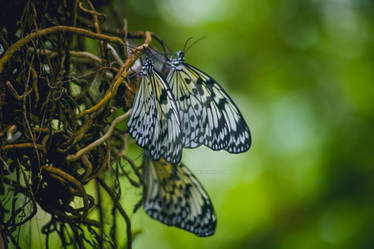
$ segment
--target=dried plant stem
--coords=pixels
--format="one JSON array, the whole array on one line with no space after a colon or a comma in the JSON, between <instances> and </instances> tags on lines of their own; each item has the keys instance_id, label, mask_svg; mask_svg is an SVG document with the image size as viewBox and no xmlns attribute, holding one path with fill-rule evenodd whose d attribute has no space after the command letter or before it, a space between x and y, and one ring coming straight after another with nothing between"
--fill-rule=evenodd
<instances>
[{"instance_id":1,"label":"dried plant stem","mask_svg":"<svg viewBox=\"0 0 374 249\"><path fill-rule=\"evenodd\" d=\"M109 195L113 201L115 206L124 219L126 223L127 239L127 249L131 249L132 247L132 239L131 226L131 222L129 217L126 213L124 209L119 201L118 197L116 195L109 187L104 181L99 178L96 178L97 180L100 184L105 190Z\"/></svg>"},{"instance_id":2,"label":"dried plant stem","mask_svg":"<svg viewBox=\"0 0 374 249\"><path fill-rule=\"evenodd\" d=\"M24 148L34 148L34 144L32 143L22 143L18 144L12 144L4 145L0 147L0 150L19 149ZM40 149L41 150L45 153L46 153L46 147L40 144L36 144L36 148Z\"/></svg>"},{"instance_id":3,"label":"dried plant stem","mask_svg":"<svg viewBox=\"0 0 374 249\"><path fill-rule=\"evenodd\" d=\"M74 33L85 36L95 39L102 40L110 42L118 43L122 45L125 43L121 38L113 36L109 36L104 34L100 34L89 31L85 29L74 27L69 26L65 26L59 25L61 26L56 26L44 29L41 29L29 34L23 38L19 40L10 46L4 54L2 58L0 58L0 74L3 70L4 66L10 59L15 52L24 46L35 38L58 32L69 32Z\"/></svg>"},{"instance_id":4,"label":"dried plant stem","mask_svg":"<svg viewBox=\"0 0 374 249\"><path fill-rule=\"evenodd\" d=\"M143 44L134 49L133 53L130 56L121 67L109 89L106 93L104 97L99 103L92 107L79 113L77 116L79 118L98 109L106 103L107 103L112 96L114 96L119 86L124 80L124 79L127 75L127 72L134 63L138 57L142 54L143 50L148 47L152 40L151 35L151 33L147 31L145 40Z\"/></svg>"},{"instance_id":5,"label":"dried plant stem","mask_svg":"<svg viewBox=\"0 0 374 249\"><path fill-rule=\"evenodd\" d=\"M84 154L90 151L103 143L111 136L114 131L114 130L118 123L122 122L123 121L130 116L131 110L128 111L128 112L119 116L113 121L108 130L103 136L87 146L83 148L77 152L73 155L68 155L66 158L67 161L74 161L78 159Z\"/></svg>"},{"instance_id":6,"label":"dried plant stem","mask_svg":"<svg viewBox=\"0 0 374 249\"><path fill-rule=\"evenodd\" d=\"M84 203L83 213L81 217L84 218L87 216L88 211L89 207L88 196L83 186L80 181L79 181L74 177L67 173L59 169L48 165L43 165L45 166L41 166L41 169L46 171L51 174L54 174L62 178L75 186L80 192L83 198L83 205Z\"/></svg>"}]
</instances>

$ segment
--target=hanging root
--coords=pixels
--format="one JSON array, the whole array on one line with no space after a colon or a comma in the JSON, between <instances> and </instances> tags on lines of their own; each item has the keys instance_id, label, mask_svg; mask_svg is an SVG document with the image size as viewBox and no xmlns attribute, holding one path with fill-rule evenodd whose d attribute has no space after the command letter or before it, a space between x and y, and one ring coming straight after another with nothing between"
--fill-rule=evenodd
<instances>
[{"instance_id":1,"label":"hanging root","mask_svg":"<svg viewBox=\"0 0 374 249\"><path fill-rule=\"evenodd\" d=\"M129 77L130 68L151 44L152 40L156 41L166 56L168 52L166 45L156 34L146 31L127 31L127 21L119 29L108 28L103 24L104 14L99 12L89 0L85 1L41 1L37 4L31 1L14 1L20 11L13 16L7 15L7 23L1 28L0 43L4 49L0 62L0 249L7 243L10 247L27 248L28 244L19 239L20 233L24 232L23 226L35 217L38 212L47 212L49 219L36 233L42 232L46 248L56 243L51 236L59 238L60 244L64 249L71 245L75 248L100 247L122 247L131 248L133 236L139 233L131 230L131 221L120 201L120 177L125 176L133 187L141 189L143 185L142 175L132 159L127 155L129 140L128 132L117 127L128 119L135 94L137 90L136 77ZM127 239L121 241L122 236L118 236L117 213L126 226ZM86 43L97 44L98 50L96 54L85 47ZM94 190L87 191L87 186L91 183L96 184ZM2 7L3 11L11 8L10 3ZM110 209L112 218L105 217ZM129 44L138 44L130 49Z\"/></svg>"}]
</instances>

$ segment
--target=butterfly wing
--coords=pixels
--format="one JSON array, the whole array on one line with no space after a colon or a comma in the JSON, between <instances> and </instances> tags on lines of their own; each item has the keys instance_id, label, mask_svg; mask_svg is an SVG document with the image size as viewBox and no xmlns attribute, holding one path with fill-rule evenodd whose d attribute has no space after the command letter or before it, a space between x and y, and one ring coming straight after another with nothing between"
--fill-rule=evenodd
<instances>
[{"instance_id":1,"label":"butterfly wing","mask_svg":"<svg viewBox=\"0 0 374 249\"><path fill-rule=\"evenodd\" d=\"M247 151L251 145L251 135L247 124L237 106L221 86L210 76L198 69L186 63L184 65L190 70L199 75L198 81L211 95L210 108L209 107L203 120L204 125L213 131L213 137L212 146L218 149L222 147L231 153L239 153ZM214 116L214 115L218 114L216 122ZM205 143L201 139L199 142ZM209 113L213 116L211 118ZM222 143L222 146L218 145Z\"/></svg>"},{"instance_id":2,"label":"butterfly wing","mask_svg":"<svg viewBox=\"0 0 374 249\"><path fill-rule=\"evenodd\" d=\"M152 86L148 77L142 77L140 83L139 89L135 97L130 118L128 122L129 132L131 136L135 139L137 144L143 148L147 148L153 138L154 131L157 120L157 111L155 103L155 97L152 90Z\"/></svg>"},{"instance_id":3,"label":"butterfly wing","mask_svg":"<svg viewBox=\"0 0 374 249\"><path fill-rule=\"evenodd\" d=\"M189 148L194 148L200 145L193 141L201 136L203 132L199 123L201 119L202 111L202 107L197 88L193 81L194 77L191 76L187 71L183 70L171 70L166 80L169 83L178 106L179 111L179 115L181 122L181 127L184 147Z\"/></svg>"},{"instance_id":4,"label":"butterfly wing","mask_svg":"<svg viewBox=\"0 0 374 249\"><path fill-rule=\"evenodd\" d=\"M139 89L135 97L131 115L128 124L130 135L135 139L137 144L149 152L154 161L164 157L169 163L177 163L181 160L182 150L182 136L180 128L180 124L177 107L171 92L168 86L159 74L153 68L151 62L146 60L142 70L142 75Z\"/></svg>"},{"instance_id":5,"label":"butterfly wing","mask_svg":"<svg viewBox=\"0 0 374 249\"><path fill-rule=\"evenodd\" d=\"M164 157L167 162L176 163L180 162L182 154L182 136L177 106L171 93L171 91L168 86L162 78L157 72L155 72L149 77L155 94L155 103L157 111L157 118L155 124L153 138L149 147L149 150L153 160L157 160L161 157Z\"/></svg>"},{"instance_id":6,"label":"butterfly wing","mask_svg":"<svg viewBox=\"0 0 374 249\"><path fill-rule=\"evenodd\" d=\"M181 163L174 165L169 164L164 161L153 161L146 156L143 163L145 182L145 195L144 208L147 214L153 218L158 220L167 225L177 227L188 231L202 237L213 235L215 231L216 223L216 218L212 204L206 192L199 181L187 167Z\"/></svg>"},{"instance_id":7,"label":"butterfly wing","mask_svg":"<svg viewBox=\"0 0 374 249\"><path fill-rule=\"evenodd\" d=\"M231 153L240 153L248 150L251 144L251 135L248 127L242 115L236 105L220 85L210 76L198 69L184 62L179 62L178 66L174 65L171 70L167 78L178 105L180 112L180 118L182 125L182 132L184 139L184 146L190 148L196 147L202 144L216 150L224 149Z\"/></svg>"}]
</instances>

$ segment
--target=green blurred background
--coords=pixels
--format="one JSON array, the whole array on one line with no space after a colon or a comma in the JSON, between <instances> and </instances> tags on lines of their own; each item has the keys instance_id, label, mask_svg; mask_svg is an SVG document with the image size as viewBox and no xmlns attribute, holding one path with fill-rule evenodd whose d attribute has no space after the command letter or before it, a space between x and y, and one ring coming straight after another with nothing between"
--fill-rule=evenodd
<instances>
[{"instance_id":1,"label":"green blurred background","mask_svg":"<svg viewBox=\"0 0 374 249\"><path fill-rule=\"evenodd\" d=\"M200 238L176 228L168 227L148 217L142 210L133 216L134 227L144 229L144 233L135 239L134 248L296 248L300 249L317 248L374 248L374 159L373 154L374 80L374 2L368 0L186 0L117 0L114 5L118 15L127 18L130 30L151 30L160 36L173 51L180 50L190 36L195 40L205 37L186 53L186 61L208 73L221 83L240 108L253 134L253 144L249 152L237 155L205 149L185 150L183 160L195 173L207 190L213 202L218 220L216 234L208 238Z\"/></svg>"},{"instance_id":2,"label":"green blurred background","mask_svg":"<svg viewBox=\"0 0 374 249\"><path fill-rule=\"evenodd\" d=\"M200 238L176 228L168 227L148 217L142 210L133 216L134 227L144 229L144 233L135 239L134 248L296 248L300 249L319 248L374 248L374 159L373 154L374 80L374 0L266 0L133 0L125 1L119 0L113 3L118 14L127 18L130 30L151 30L160 36L173 51L182 49L187 38L191 37L195 40L205 37L186 53L187 62L210 74L224 87L240 108L253 134L253 144L249 152L237 155L221 152L214 152L204 148L185 150L183 160L195 173L207 190L213 202L218 219L216 235L206 238Z\"/></svg>"},{"instance_id":3,"label":"green blurred background","mask_svg":"<svg viewBox=\"0 0 374 249\"><path fill-rule=\"evenodd\" d=\"M247 153L231 154L223 151L215 152L205 148L184 151L183 160L200 180L208 192L214 205L218 221L215 235L207 238L201 238L179 229L166 226L148 217L142 209L132 216L133 230L143 230L134 241L134 249L147 248L157 249L188 248L240 249L244 248L279 249L349 248L374 249L374 152L374 0L134 0L115 0L100 10L109 13L117 12L117 16L112 18L108 13L106 21L126 17L129 30L149 30L158 34L173 51L181 50L189 36L196 40L205 37L185 53L187 62L210 74L223 86L237 104L248 123L253 136L252 148ZM123 202L129 212L142 193L129 186L124 179ZM33 224L29 226L30 230L40 231L42 221L48 220L48 215L41 213ZM138 158L140 151L133 146L133 156ZM43 246L40 239L36 239L34 248ZM123 231L118 237L125 240L125 227L122 223Z\"/></svg>"}]
</instances>

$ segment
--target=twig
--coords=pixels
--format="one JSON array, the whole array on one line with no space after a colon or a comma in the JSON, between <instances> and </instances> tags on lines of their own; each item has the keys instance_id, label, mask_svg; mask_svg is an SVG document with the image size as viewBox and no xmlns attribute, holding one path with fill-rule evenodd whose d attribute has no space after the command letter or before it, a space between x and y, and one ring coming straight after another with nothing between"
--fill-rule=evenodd
<instances>
[{"instance_id":1,"label":"twig","mask_svg":"<svg viewBox=\"0 0 374 249\"><path fill-rule=\"evenodd\" d=\"M85 183L87 183L91 180L99 176L106 168L109 165L110 161L110 151L108 148L106 156L105 157L104 161L99 169L96 173L85 179L83 179L84 184Z\"/></svg>"},{"instance_id":2,"label":"twig","mask_svg":"<svg viewBox=\"0 0 374 249\"><path fill-rule=\"evenodd\" d=\"M82 178L82 183L83 182L85 181L83 179L88 178L92 173L93 168L92 164L89 160L87 155L82 155L82 156L81 160L83 164L85 167L85 172Z\"/></svg>"},{"instance_id":3,"label":"twig","mask_svg":"<svg viewBox=\"0 0 374 249\"><path fill-rule=\"evenodd\" d=\"M118 157L123 157L121 156L126 155L128 147L128 133L124 134L121 138L123 143L122 149L118 152L117 156L118 154Z\"/></svg>"},{"instance_id":4,"label":"twig","mask_svg":"<svg viewBox=\"0 0 374 249\"><path fill-rule=\"evenodd\" d=\"M98 221L86 218L84 219L82 219L81 222L86 225L93 226L98 228L100 227L100 223Z\"/></svg>"},{"instance_id":5,"label":"twig","mask_svg":"<svg viewBox=\"0 0 374 249\"><path fill-rule=\"evenodd\" d=\"M77 51L69 50L70 55L76 57L80 57L89 59L96 63L102 64L102 60L97 56L89 52L85 51ZM46 49L35 49L31 47L30 46L27 50L31 52L37 51L35 52L41 55L47 55L53 58L59 55L57 54L59 53Z\"/></svg>"},{"instance_id":6,"label":"twig","mask_svg":"<svg viewBox=\"0 0 374 249\"><path fill-rule=\"evenodd\" d=\"M117 124L123 121L127 118L128 118L131 112L131 108L129 111L122 115L117 117L112 123L109 128L107 132L100 138L82 149L77 152L73 155L68 155L66 158L67 161L74 161L78 159L84 154L90 151L96 147L100 145L106 141L112 134Z\"/></svg>"},{"instance_id":7,"label":"twig","mask_svg":"<svg viewBox=\"0 0 374 249\"><path fill-rule=\"evenodd\" d=\"M36 71L30 64L30 69L32 74L33 82L33 88L35 96L35 101L36 105L37 105L39 101L39 97L38 82L38 76Z\"/></svg>"},{"instance_id":8,"label":"twig","mask_svg":"<svg viewBox=\"0 0 374 249\"><path fill-rule=\"evenodd\" d=\"M37 151L38 146L36 142L36 140L34 132L32 130L32 126L31 128L30 122L27 116L27 114L26 99L27 95L23 96L23 114L27 129L31 137L32 142L33 146L34 150L35 148L35 153L38 161L38 165L40 165L40 155L38 149ZM47 148L43 147L44 148L43 152L46 153L46 149ZM26 131L25 134L26 136Z\"/></svg>"},{"instance_id":9,"label":"twig","mask_svg":"<svg viewBox=\"0 0 374 249\"><path fill-rule=\"evenodd\" d=\"M116 207L124 219L126 223L127 233L127 249L131 249L132 247L132 242L131 223L130 218L129 218L124 209L119 201L118 197L115 194L103 180L99 178L96 178L97 180L100 184L105 190L109 195L113 201Z\"/></svg>"},{"instance_id":10,"label":"twig","mask_svg":"<svg viewBox=\"0 0 374 249\"><path fill-rule=\"evenodd\" d=\"M130 158L126 155L122 155L122 156L130 165L132 169L135 173L143 187L144 187L144 183L142 175L140 173L137 168L135 164L131 158Z\"/></svg>"},{"instance_id":11,"label":"twig","mask_svg":"<svg viewBox=\"0 0 374 249\"><path fill-rule=\"evenodd\" d=\"M147 36L146 35L144 31L129 31L125 32L124 29L119 29L108 27L101 27L101 30L106 33L117 35L125 36L125 34L128 39L143 39ZM163 50L166 57L168 56L169 52L169 50L167 46L163 40L156 34L152 32L150 32L152 38L156 40L161 46ZM87 19L79 15L78 20L81 22L90 27L93 27L93 24ZM127 26L126 29L127 31Z\"/></svg>"},{"instance_id":12,"label":"twig","mask_svg":"<svg viewBox=\"0 0 374 249\"><path fill-rule=\"evenodd\" d=\"M1 146L0 149L1 150L17 149L24 148L34 148L34 144L32 143L22 143L18 144L10 144ZM43 153L46 153L46 149L43 145L39 144L36 144L36 148L43 151Z\"/></svg>"},{"instance_id":13,"label":"twig","mask_svg":"<svg viewBox=\"0 0 374 249\"><path fill-rule=\"evenodd\" d=\"M91 13L93 16L94 21L94 25L96 32L96 33L101 34L100 28L99 24L98 15L103 15L97 12L96 11L94 6L90 0L86 0L90 7L92 12ZM105 55L104 44L102 41L99 41L101 56L103 60L105 59Z\"/></svg>"},{"instance_id":14,"label":"twig","mask_svg":"<svg viewBox=\"0 0 374 249\"><path fill-rule=\"evenodd\" d=\"M90 6L92 10L89 10L84 7L82 2L80 0L79 3L79 8L85 12L96 16L104 16L104 14L98 12L94 9L92 7L92 3L90 3Z\"/></svg>"},{"instance_id":15,"label":"twig","mask_svg":"<svg viewBox=\"0 0 374 249\"><path fill-rule=\"evenodd\" d=\"M123 46L124 42L121 38L92 32L85 29L75 27L67 26L55 26L45 29L41 29L29 34L11 45L0 59L0 74L3 70L4 66L10 59L17 50L24 46L35 38L58 32L70 32L78 34L89 37L95 39L102 40L110 42L119 43Z\"/></svg>"},{"instance_id":16,"label":"twig","mask_svg":"<svg viewBox=\"0 0 374 249\"><path fill-rule=\"evenodd\" d=\"M6 81L6 84L14 96L17 100L23 100L24 97L28 95L32 92L32 89L30 89L25 92L21 95L19 95L17 91L10 82L11 81Z\"/></svg>"},{"instance_id":17,"label":"twig","mask_svg":"<svg viewBox=\"0 0 374 249\"><path fill-rule=\"evenodd\" d=\"M150 32L146 32L146 38L143 44L134 49L133 53L131 55L125 62L121 67L114 80L104 97L99 103L92 107L79 113L77 116L79 118L98 109L102 106L107 102L108 102L111 97L114 96L119 86L124 79L127 75L127 72L129 69L141 54L144 49L147 48L152 40Z\"/></svg>"},{"instance_id":18,"label":"twig","mask_svg":"<svg viewBox=\"0 0 374 249\"><path fill-rule=\"evenodd\" d=\"M107 49L108 47L111 52L114 58L117 62L118 63L120 64L118 65L123 65L123 62L118 54L114 48L109 44L107 44Z\"/></svg>"},{"instance_id":19,"label":"twig","mask_svg":"<svg viewBox=\"0 0 374 249\"><path fill-rule=\"evenodd\" d=\"M98 241L99 243L99 248L102 249L103 249L104 246L103 245L104 231L104 212L103 207L102 196L99 182L96 179L95 183L95 187L97 198L97 207L99 215L100 227L99 226L100 238L102 238Z\"/></svg>"},{"instance_id":20,"label":"twig","mask_svg":"<svg viewBox=\"0 0 374 249\"><path fill-rule=\"evenodd\" d=\"M86 217L88 212L89 204L88 200L88 196L82 184L74 177L64 171L61 170L48 165L43 165L45 166L41 166L41 169L46 171L49 173L57 175L63 178L74 185L75 185L82 195L83 199L83 203L84 205L82 217Z\"/></svg>"}]
</instances>

